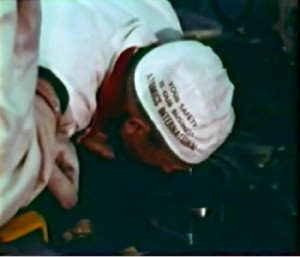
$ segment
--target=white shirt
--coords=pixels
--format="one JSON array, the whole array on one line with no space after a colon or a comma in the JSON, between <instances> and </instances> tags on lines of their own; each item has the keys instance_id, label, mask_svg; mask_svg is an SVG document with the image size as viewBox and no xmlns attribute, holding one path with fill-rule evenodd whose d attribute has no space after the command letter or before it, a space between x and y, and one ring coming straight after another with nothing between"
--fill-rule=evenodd
<instances>
[{"instance_id":1,"label":"white shirt","mask_svg":"<svg viewBox=\"0 0 300 257\"><path fill-rule=\"evenodd\" d=\"M106 1L98 0L67 0L55 1L43 0L42 5L43 20L42 24L40 56L40 65L50 69L62 82L66 86L70 96L70 105L75 124L75 130L80 130L86 127L89 123L96 106L96 92L102 82L105 75L112 67L118 56L127 48L134 46L145 46L157 41L156 32L171 28L180 32L181 28L177 17L168 1L164 0L110 0Z\"/></svg>"},{"instance_id":2,"label":"white shirt","mask_svg":"<svg viewBox=\"0 0 300 257\"><path fill-rule=\"evenodd\" d=\"M85 128L89 123L96 107L96 93L105 76L112 68L119 55L127 48L133 46L145 46L158 40L157 36L162 31L172 29L181 32L179 21L169 3L165 0L41 0L42 16L42 24L40 20L39 0L0 0L0 164L0 226L6 222L23 206L27 205L47 186L57 185L57 187L64 188L63 180L58 179L64 176L55 163L59 152L64 147L68 153L73 153L71 147L62 138L60 132L65 130L70 137L74 132ZM55 118L51 110L44 100L35 95L38 64L51 70L65 85L70 96L70 102L60 128L56 128ZM75 173L74 177L78 180L78 162L75 155L69 154ZM39 38L39 29L41 23L40 49L38 48ZM38 51L40 55L38 60Z\"/></svg>"}]
</instances>

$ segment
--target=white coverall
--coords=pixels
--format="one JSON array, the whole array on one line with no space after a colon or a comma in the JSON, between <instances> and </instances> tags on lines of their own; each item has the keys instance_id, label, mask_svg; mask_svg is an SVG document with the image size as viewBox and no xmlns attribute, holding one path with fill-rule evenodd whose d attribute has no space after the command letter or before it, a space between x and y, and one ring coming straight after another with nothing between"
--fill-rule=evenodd
<instances>
[{"instance_id":1,"label":"white coverall","mask_svg":"<svg viewBox=\"0 0 300 257\"><path fill-rule=\"evenodd\" d=\"M78 187L78 161L73 147L68 140L74 133L87 127L90 122L96 107L96 93L107 73L112 70L115 62L123 51L132 46L145 46L157 41L159 37L172 37L172 30L182 33L178 19L167 0L111 0L107 1L97 0L0 0L0 7L0 226L6 222L22 207L27 205L47 186L55 191L55 187L60 191L55 197L68 199L68 192L63 192L69 182ZM38 65L48 69L65 85L69 95L69 103L66 111L57 124L55 116L52 110L42 97L35 94ZM56 164L59 157L61 162L67 163L69 175ZM67 200L63 207L68 208ZM42 12L42 23L40 18Z\"/></svg>"}]
</instances>

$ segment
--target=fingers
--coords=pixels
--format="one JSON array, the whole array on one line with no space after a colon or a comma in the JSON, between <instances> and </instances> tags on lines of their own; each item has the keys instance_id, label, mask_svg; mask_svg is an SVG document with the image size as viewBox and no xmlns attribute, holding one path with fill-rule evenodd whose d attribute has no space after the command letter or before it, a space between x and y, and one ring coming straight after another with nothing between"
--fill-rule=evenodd
<instances>
[{"instance_id":1,"label":"fingers","mask_svg":"<svg viewBox=\"0 0 300 257\"><path fill-rule=\"evenodd\" d=\"M114 158L114 154L112 150L107 146L101 143L99 143L95 141L91 138L87 139L89 140L84 140L82 143L85 147L94 152L95 152L102 157L108 159L112 159Z\"/></svg>"},{"instance_id":2,"label":"fingers","mask_svg":"<svg viewBox=\"0 0 300 257\"><path fill-rule=\"evenodd\" d=\"M60 139L58 143L57 144L58 150L57 148L58 153L56 159L56 163L58 167L65 175L75 187L77 189L78 189L79 177L79 165L77 156L75 148L71 142L70 143L68 139Z\"/></svg>"},{"instance_id":3,"label":"fingers","mask_svg":"<svg viewBox=\"0 0 300 257\"><path fill-rule=\"evenodd\" d=\"M73 183L69 180L65 174L61 172L61 171L55 164L52 174L48 183L47 187L55 198L57 199L61 206L65 209L69 209L73 208L76 204L78 199L77 196L77 190Z\"/></svg>"},{"instance_id":4,"label":"fingers","mask_svg":"<svg viewBox=\"0 0 300 257\"><path fill-rule=\"evenodd\" d=\"M71 142L66 138L59 137L57 141L56 147L57 153L56 162L53 169L52 173L47 186L50 191L64 209L70 209L76 205L77 201L77 195L79 180L79 166L75 149Z\"/></svg>"},{"instance_id":5,"label":"fingers","mask_svg":"<svg viewBox=\"0 0 300 257\"><path fill-rule=\"evenodd\" d=\"M78 143L82 143L87 140L91 137L93 137L93 138L98 140L99 142L103 142L103 143L107 141L107 135L101 132L102 131L97 131L89 129L86 129L83 135L80 136L77 140Z\"/></svg>"},{"instance_id":6,"label":"fingers","mask_svg":"<svg viewBox=\"0 0 300 257\"><path fill-rule=\"evenodd\" d=\"M102 157L108 159L112 159L115 157L113 152L111 148L106 144L107 140L107 136L99 131L95 132L90 132L90 131L78 139L78 142L85 146L86 147L90 150L95 152Z\"/></svg>"}]
</instances>

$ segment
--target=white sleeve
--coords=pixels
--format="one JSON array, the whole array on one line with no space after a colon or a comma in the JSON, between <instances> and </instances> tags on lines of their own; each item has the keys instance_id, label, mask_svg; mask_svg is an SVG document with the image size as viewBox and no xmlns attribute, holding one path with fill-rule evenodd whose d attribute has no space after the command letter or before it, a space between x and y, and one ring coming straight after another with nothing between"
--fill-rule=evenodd
<instances>
[{"instance_id":1,"label":"white sleeve","mask_svg":"<svg viewBox=\"0 0 300 257\"><path fill-rule=\"evenodd\" d=\"M40 27L40 2L36 0L0 0L0 7L0 226L10 219L20 208L28 203L46 184L51 174L53 159L52 149L54 145L56 129L55 117L51 110L40 97L35 96L37 77L37 63Z\"/></svg>"}]
</instances>

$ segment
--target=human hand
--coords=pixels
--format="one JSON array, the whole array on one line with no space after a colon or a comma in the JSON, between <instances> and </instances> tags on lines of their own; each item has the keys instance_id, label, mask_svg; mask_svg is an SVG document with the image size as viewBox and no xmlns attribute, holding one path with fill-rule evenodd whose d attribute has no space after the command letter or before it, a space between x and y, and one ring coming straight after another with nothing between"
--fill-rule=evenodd
<instances>
[{"instance_id":1,"label":"human hand","mask_svg":"<svg viewBox=\"0 0 300 257\"><path fill-rule=\"evenodd\" d=\"M58 138L56 144L56 158L52 173L47 186L50 191L54 197L58 200L61 206L65 209L70 209L76 205L77 201L77 196L79 180L79 165L75 149L71 142L70 142L68 138Z\"/></svg>"},{"instance_id":2,"label":"human hand","mask_svg":"<svg viewBox=\"0 0 300 257\"><path fill-rule=\"evenodd\" d=\"M79 137L77 141L78 143L83 145L89 149L90 150L95 152L105 159L114 159L114 154L112 150L107 144L107 135L98 130L97 131L88 129L85 134Z\"/></svg>"}]
</instances>

